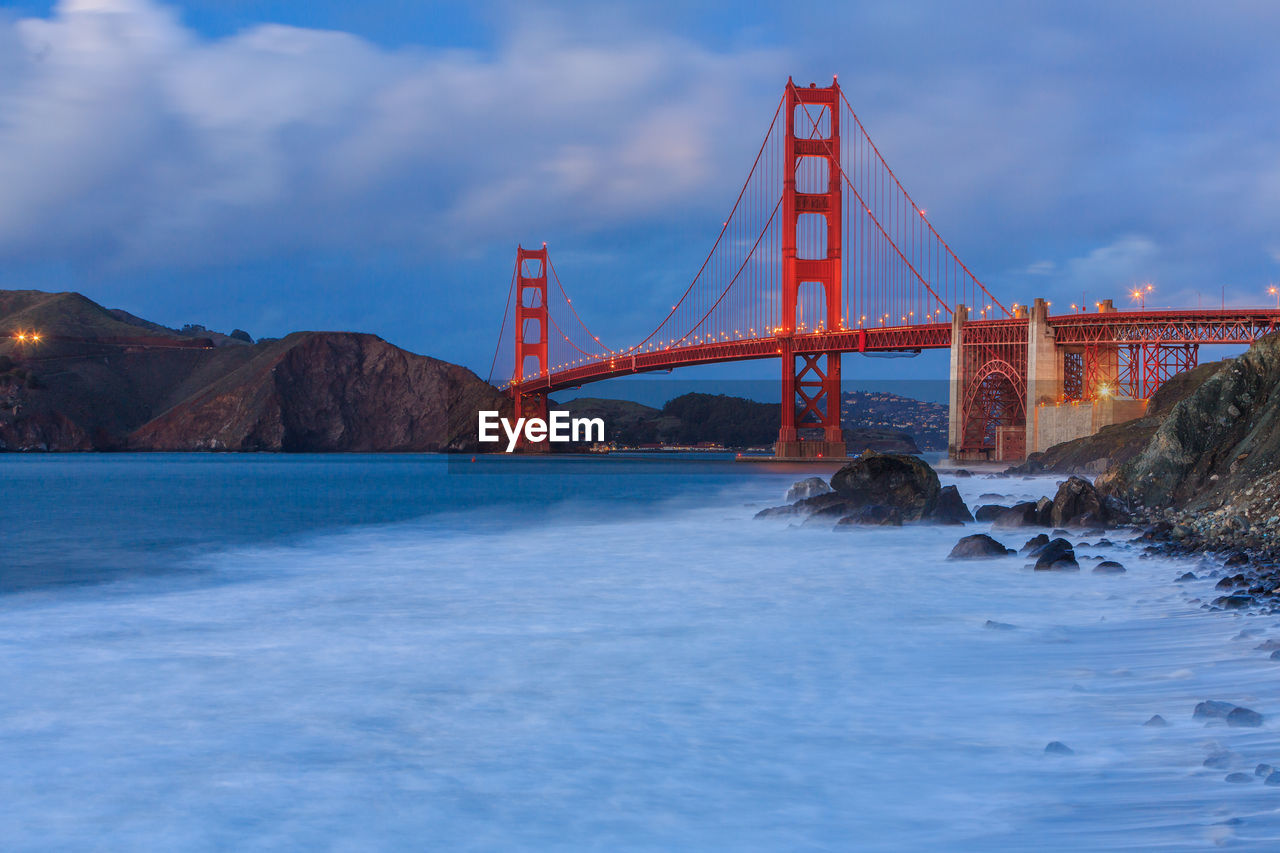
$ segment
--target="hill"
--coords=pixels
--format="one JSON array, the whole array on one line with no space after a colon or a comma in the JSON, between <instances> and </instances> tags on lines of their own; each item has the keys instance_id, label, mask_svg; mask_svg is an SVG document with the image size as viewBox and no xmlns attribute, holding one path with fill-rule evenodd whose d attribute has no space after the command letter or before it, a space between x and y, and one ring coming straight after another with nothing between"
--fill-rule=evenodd
<instances>
[{"instance_id":1,"label":"hill","mask_svg":"<svg viewBox=\"0 0 1280 853\"><path fill-rule=\"evenodd\" d=\"M300 332L278 341L250 342L247 334L223 335L195 326L178 331L100 306L79 294L0 290L0 414L0 449L63 450L156 450L427 451L468 447L474 442L474 413L477 407L504 409L505 397L463 367L404 351L374 336L342 332ZM40 331L39 343L17 341L16 332Z\"/></svg>"},{"instance_id":2,"label":"hill","mask_svg":"<svg viewBox=\"0 0 1280 853\"><path fill-rule=\"evenodd\" d=\"M712 443L731 448L758 448L771 446L777 438L781 405L763 403L736 396L690 393L672 399L659 409L624 400L581 398L557 405L576 416L601 417L605 420L608 441L631 447L649 444L688 445ZM846 424L845 437L851 453L872 449L882 452L920 452L910 432L891 426L894 411L911 412L916 401L893 395L865 395L880 406L873 424ZM882 396L893 401L881 401Z\"/></svg>"}]
</instances>

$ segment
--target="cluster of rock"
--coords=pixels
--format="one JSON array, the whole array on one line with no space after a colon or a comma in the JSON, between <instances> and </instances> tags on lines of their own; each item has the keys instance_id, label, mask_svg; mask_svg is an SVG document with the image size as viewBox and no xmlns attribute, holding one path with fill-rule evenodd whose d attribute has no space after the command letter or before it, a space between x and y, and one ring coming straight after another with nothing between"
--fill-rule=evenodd
<instances>
[{"instance_id":1,"label":"cluster of rock","mask_svg":"<svg viewBox=\"0 0 1280 853\"><path fill-rule=\"evenodd\" d=\"M942 487L935 471L926 463L914 456L902 454L884 454L869 450L834 474L829 483L815 477L797 482L787 493L789 504L762 510L756 518L789 518L801 520L802 526L829 526L837 529L859 526L901 525L907 523L963 524L975 520L954 486Z\"/></svg>"},{"instance_id":2,"label":"cluster of rock","mask_svg":"<svg viewBox=\"0 0 1280 853\"><path fill-rule=\"evenodd\" d=\"M985 533L961 537L948 559L990 559L1020 554L1033 560L1036 571L1078 571L1080 566L1065 526L1097 533L1123 516L1086 480L1074 476L1061 484L1054 498L1006 506L991 504L980 507L975 519L954 486L941 487L936 471L915 456L867 452L835 473L829 483L815 476L795 483L787 493L788 504L759 511L755 517L801 520L801 526L827 526L837 530L863 526L898 525L913 522L960 525L975 521L992 521L993 528L1054 527L1053 536L1041 532L1029 539L1018 553ZM1120 563L1104 560L1093 571L1100 573L1118 573L1126 570ZM1110 545L1104 538L1097 544Z\"/></svg>"}]
</instances>

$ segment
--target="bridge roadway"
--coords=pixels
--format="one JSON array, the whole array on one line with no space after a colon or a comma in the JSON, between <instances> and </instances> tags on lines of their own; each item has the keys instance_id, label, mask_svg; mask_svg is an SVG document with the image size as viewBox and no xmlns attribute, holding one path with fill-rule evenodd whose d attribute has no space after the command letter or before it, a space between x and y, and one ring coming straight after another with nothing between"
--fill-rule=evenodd
<instances>
[{"instance_id":1,"label":"bridge roadway","mask_svg":"<svg viewBox=\"0 0 1280 853\"><path fill-rule=\"evenodd\" d=\"M1280 309L1250 309L1154 310L1062 314L1046 317L1059 345L1163 343L1172 344L1248 344L1280 327ZM523 394L543 394L627 375L705 364L780 357L785 349L782 337L727 340L716 343L670 347L603 358L520 382L518 387ZM790 338L794 355L830 352L883 352L951 348L953 323L934 323L797 334ZM1026 342L1027 317L969 320L963 323L964 343Z\"/></svg>"}]
</instances>

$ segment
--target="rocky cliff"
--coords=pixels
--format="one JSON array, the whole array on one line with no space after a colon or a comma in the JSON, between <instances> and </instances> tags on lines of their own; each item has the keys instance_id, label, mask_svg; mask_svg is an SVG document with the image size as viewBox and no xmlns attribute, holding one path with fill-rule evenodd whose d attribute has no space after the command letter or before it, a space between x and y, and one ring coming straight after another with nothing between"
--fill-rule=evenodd
<instances>
[{"instance_id":1,"label":"rocky cliff","mask_svg":"<svg viewBox=\"0 0 1280 853\"><path fill-rule=\"evenodd\" d=\"M1097 475L1128 460L1140 452L1176 405L1221 368L1221 362L1202 365L1173 377L1162 385L1151 397L1144 417L1102 428L1098 433L1056 445L1042 452L1030 454L1024 463L1011 469L1011 473L1029 474L1052 473Z\"/></svg>"},{"instance_id":2,"label":"rocky cliff","mask_svg":"<svg viewBox=\"0 0 1280 853\"><path fill-rule=\"evenodd\" d=\"M505 397L464 367L401 350L374 336L366 334L306 332L259 344L194 327L188 334L102 308L79 294L50 294L33 291L0 291L0 430L0 450L173 450L428 451L470 448L474 441L477 408L505 409ZM36 346L18 344L13 333L40 328L43 339Z\"/></svg>"},{"instance_id":3,"label":"rocky cliff","mask_svg":"<svg viewBox=\"0 0 1280 853\"><path fill-rule=\"evenodd\" d=\"M1219 364L1216 370L1173 407L1137 453L1099 478L1099 484L1109 492L1146 507L1174 506L1197 512L1219 513L1224 524L1235 518L1260 523L1275 532L1280 511L1280 333L1258 341L1240 357Z\"/></svg>"}]
</instances>

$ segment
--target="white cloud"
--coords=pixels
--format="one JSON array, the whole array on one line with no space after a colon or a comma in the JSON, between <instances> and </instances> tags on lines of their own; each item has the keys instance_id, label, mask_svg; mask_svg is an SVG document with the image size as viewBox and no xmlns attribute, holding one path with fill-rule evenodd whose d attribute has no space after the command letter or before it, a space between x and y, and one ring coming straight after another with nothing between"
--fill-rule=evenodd
<instances>
[{"instance_id":1,"label":"white cloud","mask_svg":"<svg viewBox=\"0 0 1280 853\"><path fill-rule=\"evenodd\" d=\"M1149 238L1141 235L1125 235L1109 244L1093 249L1085 255L1069 260L1064 271L1063 283L1076 287L1123 292L1130 285L1151 280L1159 262L1161 253L1156 243Z\"/></svg>"},{"instance_id":2,"label":"white cloud","mask_svg":"<svg viewBox=\"0 0 1280 853\"><path fill-rule=\"evenodd\" d=\"M783 73L780 56L752 51L715 52L674 36L636 34L627 42L595 43L550 26L528 26L490 55L461 51L385 50L348 34L266 24L211 42L186 29L169 10L148 0L64 0L49 19L0 20L0 258L74 257L141 265L238 258L349 245L429 248L461 241L531 239L563 222L602 224L692 203L718 212L749 161L751 141L741 133L741 116L767 116L770 104L759 99Z\"/></svg>"}]
</instances>

